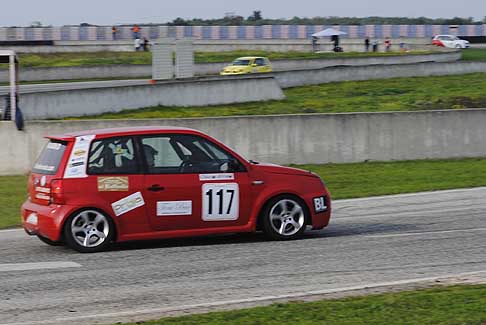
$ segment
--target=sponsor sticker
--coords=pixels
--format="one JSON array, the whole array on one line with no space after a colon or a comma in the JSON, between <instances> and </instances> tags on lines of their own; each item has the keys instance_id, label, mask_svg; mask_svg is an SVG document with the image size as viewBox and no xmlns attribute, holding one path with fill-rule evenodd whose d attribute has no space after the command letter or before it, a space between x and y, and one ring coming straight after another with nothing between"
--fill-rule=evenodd
<instances>
[{"instance_id":1,"label":"sponsor sticker","mask_svg":"<svg viewBox=\"0 0 486 325\"><path fill-rule=\"evenodd\" d=\"M318 213L323 212L327 210L327 207L324 196L322 196L313 199L315 213Z\"/></svg>"},{"instance_id":2,"label":"sponsor sticker","mask_svg":"<svg viewBox=\"0 0 486 325\"><path fill-rule=\"evenodd\" d=\"M111 191L128 191L129 189L129 181L128 177L98 177L98 191L102 192Z\"/></svg>"},{"instance_id":3,"label":"sponsor sticker","mask_svg":"<svg viewBox=\"0 0 486 325\"><path fill-rule=\"evenodd\" d=\"M50 196L40 193L36 193L35 196L35 198L43 200L50 200Z\"/></svg>"},{"instance_id":4,"label":"sponsor sticker","mask_svg":"<svg viewBox=\"0 0 486 325\"><path fill-rule=\"evenodd\" d=\"M35 191L37 192L49 194L51 193L51 189L50 188L42 187L38 187L40 186L36 187L35 186Z\"/></svg>"},{"instance_id":5,"label":"sponsor sticker","mask_svg":"<svg viewBox=\"0 0 486 325\"><path fill-rule=\"evenodd\" d=\"M166 216L187 215L192 215L192 201L161 201L157 203L157 216Z\"/></svg>"},{"instance_id":6,"label":"sponsor sticker","mask_svg":"<svg viewBox=\"0 0 486 325\"><path fill-rule=\"evenodd\" d=\"M112 208L116 216L119 216L123 214L133 210L144 205L145 205L145 203L141 193L140 192L136 192L120 200L115 202L112 204Z\"/></svg>"},{"instance_id":7,"label":"sponsor sticker","mask_svg":"<svg viewBox=\"0 0 486 325\"><path fill-rule=\"evenodd\" d=\"M204 181L221 180L234 180L234 174L232 173L217 173L215 174L200 174L199 177L200 181Z\"/></svg>"},{"instance_id":8,"label":"sponsor sticker","mask_svg":"<svg viewBox=\"0 0 486 325\"><path fill-rule=\"evenodd\" d=\"M69 158L68 165L64 174L64 178L82 178L87 177L86 170L86 166L87 164L89 147L91 142L95 137L95 135L88 135L86 136L82 136L76 137L75 143Z\"/></svg>"},{"instance_id":9,"label":"sponsor sticker","mask_svg":"<svg viewBox=\"0 0 486 325\"><path fill-rule=\"evenodd\" d=\"M237 183L206 183L202 185L202 219L205 221L237 220L239 216L239 188Z\"/></svg>"},{"instance_id":10,"label":"sponsor sticker","mask_svg":"<svg viewBox=\"0 0 486 325\"><path fill-rule=\"evenodd\" d=\"M48 142L47 149L56 150L56 151L60 149L63 146L59 143L53 142L50 142L49 144Z\"/></svg>"},{"instance_id":11,"label":"sponsor sticker","mask_svg":"<svg viewBox=\"0 0 486 325\"><path fill-rule=\"evenodd\" d=\"M36 163L34 167L34 168L39 170L50 171L48 172L54 171L56 167L55 166L45 165L37 163Z\"/></svg>"}]
</instances>

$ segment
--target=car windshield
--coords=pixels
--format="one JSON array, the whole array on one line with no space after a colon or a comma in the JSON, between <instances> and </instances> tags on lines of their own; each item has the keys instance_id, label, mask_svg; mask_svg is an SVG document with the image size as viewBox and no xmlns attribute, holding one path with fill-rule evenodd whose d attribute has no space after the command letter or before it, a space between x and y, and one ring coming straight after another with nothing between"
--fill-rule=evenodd
<instances>
[{"instance_id":1,"label":"car windshield","mask_svg":"<svg viewBox=\"0 0 486 325\"><path fill-rule=\"evenodd\" d=\"M246 66L250 64L250 60L237 59L232 62L232 65L237 66Z\"/></svg>"}]
</instances>

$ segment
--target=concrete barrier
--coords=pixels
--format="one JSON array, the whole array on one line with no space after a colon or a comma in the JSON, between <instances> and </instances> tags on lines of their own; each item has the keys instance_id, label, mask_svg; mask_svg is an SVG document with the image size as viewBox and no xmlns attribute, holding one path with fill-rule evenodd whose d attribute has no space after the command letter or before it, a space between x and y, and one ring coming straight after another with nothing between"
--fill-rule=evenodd
<instances>
[{"instance_id":1,"label":"concrete barrier","mask_svg":"<svg viewBox=\"0 0 486 325\"><path fill-rule=\"evenodd\" d=\"M333 66L355 66L385 64L404 64L426 62L453 62L461 59L461 51L445 51L429 54L410 54L404 55L400 54L387 56L367 57L341 57L325 59L304 59L282 60L273 60L272 64L274 71L281 71L303 69L318 69ZM105 65L103 66L56 67L52 68L21 68L19 77L21 81L67 80L109 78L150 78L152 73L152 65ZM194 69L196 75L215 75L219 73L225 65L230 62L225 63L203 63L195 64ZM0 82L8 82L8 70L0 70Z\"/></svg>"},{"instance_id":2,"label":"concrete barrier","mask_svg":"<svg viewBox=\"0 0 486 325\"><path fill-rule=\"evenodd\" d=\"M12 122L0 122L0 136L5 144L0 147L0 175L27 173L45 142L42 137L47 134L56 134L98 128L152 125L162 125L183 126L201 130L219 139L249 159L283 164L326 163L344 163L368 161L383 161L486 156L486 109L456 110L441 111L329 114L231 117L225 118L176 119L124 120L36 121L26 123L26 131L18 132Z\"/></svg>"},{"instance_id":3,"label":"concrete barrier","mask_svg":"<svg viewBox=\"0 0 486 325\"><path fill-rule=\"evenodd\" d=\"M110 112L118 112L125 109L133 109L157 106L198 106L215 105L253 101L276 100L285 98L280 87L272 76L261 75L249 77L212 78L169 81L159 82L153 85L116 86L110 87L85 89L48 91L35 93L22 93L21 98L21 107L26 120L61 118L71 116L95 115Z\"/></svg>"},{"instance_id":4,"label":"concrete barrier","mask_svg":"<svg viewBox=\"0 0 486 325\"><path fill-rule=\"evenodd\" d=\"M257 50L279 52L297 51L300 52L310 52L314 51L310 37L303 39L269 39L209 40L193 39L195 51L200 52L215 52L241 50ZM72 52L97 52L108 51L112 52L125 51L134 51L134 44L133 40L117 40L77 41L62 41L56 40L54 46L0 46L0 49L7 49L14 50L18 53L49 53ZM420 50L425 49L431 44L431 38L410 38L392 39L392 50L398 50L400 42L403 42L408 48ZM341 40L340 45L346 52L364 51L364 39L349 38ZM318 50L325 51L331 51L333 47L330 37L318 40ZM384 39L377 39L379 46L379 51L384 51ZM157 42L157 39L150 40Z\"/></svg>"},{"instance_id":5,"label":"concrete barrier","mask_svg":"<svg viewBox=\"0 0 486 325\"><path fill-rule=\"evenodd\" d=\"M321 69L275 72L274 75L281 87L286 88L343 81L385 79L389 78L408 77L437 76L474 73L481 72L486 72L486 62L456 62L454 63L417 63L411 64L381 65L330 67Z\"/></svg>"}]
</instances>

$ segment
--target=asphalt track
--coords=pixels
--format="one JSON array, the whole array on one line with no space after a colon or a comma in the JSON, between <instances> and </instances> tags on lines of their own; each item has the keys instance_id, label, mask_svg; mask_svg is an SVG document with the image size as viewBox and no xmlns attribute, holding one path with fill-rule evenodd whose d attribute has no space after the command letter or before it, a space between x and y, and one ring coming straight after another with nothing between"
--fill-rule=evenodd
<instances>
[{"instance_id":1,"label":"asphalt track","mask_svg":"<svg viewBox=\"0 0 486 325\"><path fill-rule=\"evenodd\" d=\"M465 274L486 274L486 188L468 189L350 200L335 201L333 218L330 226L322 231L308 232L303 240L284 242L266 241L261 234L229 235L192 239L166 240L118 245L112 251L96 254L80 254L62 247L50 247L18 230L0 231L0 324L78 324L111 323L136 319L154 318L176 312L183 313L198 307L221 307L228 304L241 305L247 302L263 302L277 297L290 299L307 295L388 284L413 283L421 280Z\"/></svg>"}]
</instances>

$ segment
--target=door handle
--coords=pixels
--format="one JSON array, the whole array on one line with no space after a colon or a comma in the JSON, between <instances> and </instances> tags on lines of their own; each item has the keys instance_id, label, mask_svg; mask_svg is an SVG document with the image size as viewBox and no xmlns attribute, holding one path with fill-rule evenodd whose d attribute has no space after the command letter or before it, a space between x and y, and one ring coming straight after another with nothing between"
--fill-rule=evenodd
<instances>
[{"instance_id":1,"label":"door handle","mask_svg":"<svg viewBox=\"0 0 486 325\"><path fill-rule=\"evenodd\" d=\"M164 190L164 187L161 186L157 184L155 184L151 186L146 189L153 192L156 192Z\"/></svg>"}]
</instances>

